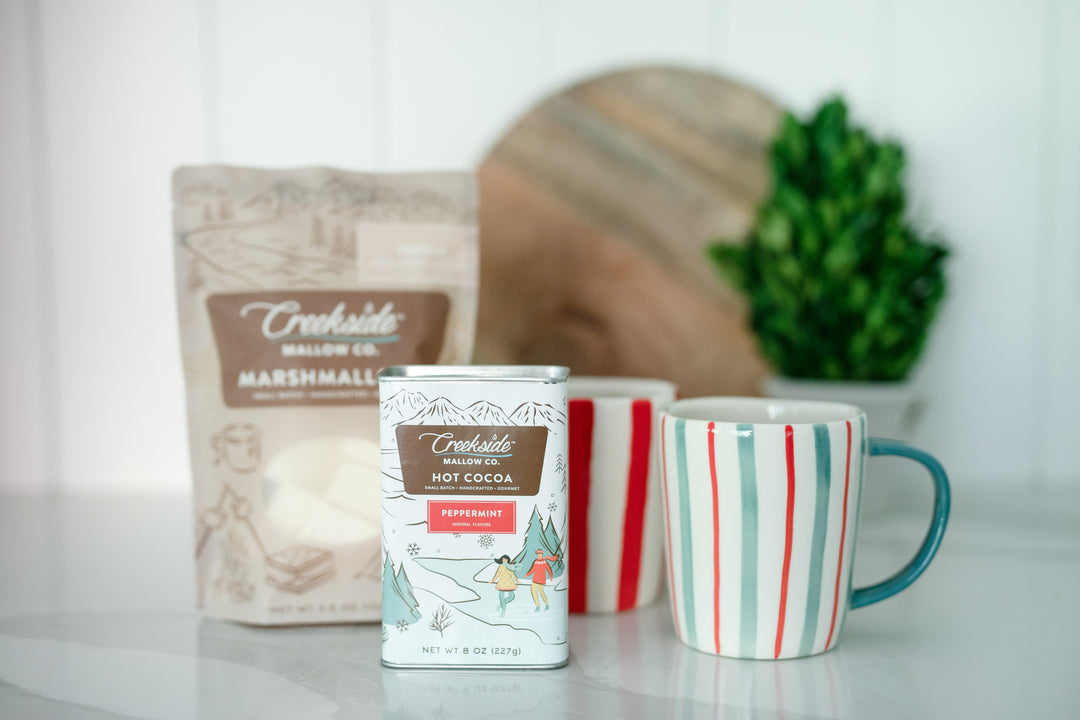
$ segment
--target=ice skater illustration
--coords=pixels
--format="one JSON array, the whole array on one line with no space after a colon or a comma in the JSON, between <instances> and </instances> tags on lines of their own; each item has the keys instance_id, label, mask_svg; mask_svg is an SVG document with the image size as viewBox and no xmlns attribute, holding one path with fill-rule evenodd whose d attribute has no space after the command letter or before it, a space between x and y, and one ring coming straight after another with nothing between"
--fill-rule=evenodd
<instances>
[{"instance_id":1,"label":"ice skater illustration","mask_svg":"<svg viewBox=\"0 0 1080 720\"><path fill-rule=\"evenodd\" d=\"M489 582L496 584L496 589L499 593L500 615L505 616L507 605L515 599L515 592L520 581L516 576L510 563L511 559L508 555L504 555L499 558L499 564L493 577Z\"/></svg>"},{"instance_id":2,"label":"ice skater illustration","mask_svg":"<svg viewBox=\"0 0 1080 720\"><path fill-rule=\"evenodd\" d=\"M544 611L551 610L545 590L547 579L553 577L553 572L549 562L558 562L558 555L550 556L545 556L543 549L536 549L536 559L529 570L524 575L533 577L530 586L532 598L536 607L534 612L540 612L540 599L544 601Z\"/></svg>"}]
</instances>

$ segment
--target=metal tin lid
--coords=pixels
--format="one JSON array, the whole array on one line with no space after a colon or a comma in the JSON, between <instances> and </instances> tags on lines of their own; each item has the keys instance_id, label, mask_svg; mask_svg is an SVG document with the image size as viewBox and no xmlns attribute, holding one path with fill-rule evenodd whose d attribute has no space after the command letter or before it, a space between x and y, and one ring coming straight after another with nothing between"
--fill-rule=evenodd
<instances>
[{"instance_id":1,"label":"metal tin lid","mask_svg":"<svg viewBox=\"0 0 1080 720\"><path fill-rule=\"evenodd\" d=\"M562 366L518 365L398 365L384 368L378 374L379 382L392 382L400 380L427 381L487 381L492 380L517 382L565 383L569 374L569 368Z\"/></svg>"}]
</instances>

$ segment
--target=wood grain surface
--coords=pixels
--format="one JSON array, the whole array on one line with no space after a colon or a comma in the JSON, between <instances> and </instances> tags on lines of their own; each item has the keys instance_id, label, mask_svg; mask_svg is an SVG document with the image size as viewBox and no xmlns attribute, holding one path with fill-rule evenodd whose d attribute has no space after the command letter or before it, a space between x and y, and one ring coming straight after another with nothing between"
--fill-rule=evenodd
<instances>
[{"instance_id":1,"label":"wood grain surface","mask_svg":"<svg viewBox=\"0 0 1080 720\"><path fill-rule=\"evenodd\" d=\"M496 145L480 168L482 269L476 361L480 362L555 363L568 365L575 374L659 377L678 383L682 396L713 394L756 394L767 369L759 355L739 296L721 281L704 250L711 240L740 241L752 224L758 204L768 190L767 150L780 118L780 108L759 92L714 74L675 68L641 68L605 75L556 94L523 116Z\"/></svg>"}]
</instances>

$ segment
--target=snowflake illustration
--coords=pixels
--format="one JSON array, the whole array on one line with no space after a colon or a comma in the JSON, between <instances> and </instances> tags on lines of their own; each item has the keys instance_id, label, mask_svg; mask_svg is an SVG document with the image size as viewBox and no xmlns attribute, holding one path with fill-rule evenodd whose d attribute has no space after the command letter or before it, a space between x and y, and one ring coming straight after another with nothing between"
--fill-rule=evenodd
<instances>
[{"instance_id":1,"label":"snowflake illustration","mask_svg":"<svg viewBox=\"0 0 1080 720\"><path fill-rule=\"evenodd\" d=\"M453 537L456 538L461 538L463 534L459 533L453 533Z\"/></svg>"},{"instance_id":2,"label":"snowflake illustration","mask_svg":"<svg viewBox=\"0 0 1080 720\"><path fill-rule=\"evenodd\" d=\"M555 513L558 509L558 506L554 501L547 506L547 508L551 513Z\"/></svg>"},{"instance_id":3,"label":"snowflake illustration","mask_svg":"<svg viewBox=\"0 0 1080 720\"><path fill-rule=\"evenodd\" d=\"M404 619L402 619L397 622L396 627L399 632L406 632L409 628L409 623Z\"/></svg>"},{"instance_id":4,"label":"snowflake illustration","mask_svg":"<svg viewBox=\"0 0 1080 720\"><path fill-rule=\"evenodd\" d=\"M493 547L494 543L494 538L489 534L484 534L479 536L478 541L479 545L484 548L489 548Z\"/></svg>"},{"instance_id":5,"label":"snowflake illustration","mask_svg":"<svg viewBox=\"0 0 1080 720\"><path fill-rule=\"evenodd\" d=\"M412 557L416 557L420 552L420 548L418 544L414 542L415 543L410 543L407 547L407 551Z\"/></svg>"}]
</instances>

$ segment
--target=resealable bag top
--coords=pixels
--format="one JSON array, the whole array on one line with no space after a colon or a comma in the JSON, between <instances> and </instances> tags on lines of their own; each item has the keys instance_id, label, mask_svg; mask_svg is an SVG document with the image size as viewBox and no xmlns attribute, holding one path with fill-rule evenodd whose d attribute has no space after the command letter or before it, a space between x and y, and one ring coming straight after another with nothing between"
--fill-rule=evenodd
<instances>
[{"instance_id":1,"label":"resealable bag top","mask_svg":"<svg viewBox=\"0 0 1080 720\"><path fill-rule=\"evenodd\" d=\"M475 177L464 173L366 174L319 168L279 170L208 166L178 168L173 177L175 263L194 490L198 606L207 614L261 625L379 620L381 589L381 499L377 371L392 364L468 364L474 340L478 275L477 200Z\"/></svg>"}]
</instances>

